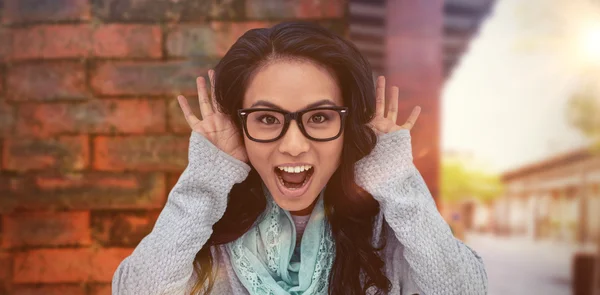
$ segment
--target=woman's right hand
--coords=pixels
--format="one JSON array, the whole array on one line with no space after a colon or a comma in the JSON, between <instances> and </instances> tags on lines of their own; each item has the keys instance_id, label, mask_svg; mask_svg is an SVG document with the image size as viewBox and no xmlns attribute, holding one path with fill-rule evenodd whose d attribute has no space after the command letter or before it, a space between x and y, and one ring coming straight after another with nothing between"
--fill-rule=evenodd
<instances>
[{"instance_id":1,"label":"woman's right hand","mask_svg":"<svg viewBox=\"0 0 600 295\"><path fill-rule=\"evenodd\" d=\"M217 109L216 105L214 90L214 70L208 72L211 84L211 99L209 99L204 78L199 76L196 80L199 102L202 120L199 120L193 113L185 97L180 94L177 98L186 120L193 131L201 134L221 150L241 161L248 163L248 158L244 144L240 132L233 122L225 115Z\"/></svg>"}]
</instances>

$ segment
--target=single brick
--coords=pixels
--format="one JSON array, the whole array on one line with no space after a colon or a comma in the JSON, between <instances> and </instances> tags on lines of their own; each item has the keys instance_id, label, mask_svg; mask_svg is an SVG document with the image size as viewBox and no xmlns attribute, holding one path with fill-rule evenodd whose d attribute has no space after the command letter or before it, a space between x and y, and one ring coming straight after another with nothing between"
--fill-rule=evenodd
<instances>
[{"instance_id":1,"label":"single brick","mask_svg":"<svg viewBox=\"0 0 600 295\"><path fill-rule=\"evenodd\" d=\"M244 16L244 0L214 1L180 0L176 1L168 0L92 0L93 10L93 14L101 19L108 21L150 21L154 22L167 20L176 21L205 21L208 17L214 18L237 19Z\"/></svg>"},{"instance_id":2,"label":"single brick","mask_svg":"<svg viewBox=\"0 0 600 295\"><path fill-rule=\"evenodd\" d=\"M347 0L293 0L289 1L271 0L260 0L256 1L246 1L246 12L248 17L252 19L288 19L292 18L301 19L328 18L342 18L346 16Z\"/></svg>"},{"instance_id":3,"label":"single brick","mask_svg":"<svg viewBox=\"0 0 600 295\"><path fill-rule=\"evenodd\" d=\"M179 93L190 94L197 93L195 81L198 76L207 76L208 69L214 66L214 62L184 61L173 61L171 62L107 62L98 64L93 71L92 76L91 84L93 88L98 94L105 95L171 95L174 97Z\"/></svg>"},{"instance_id":4,"label":"single brick","mask_svg":"<svg viewBox=\"0 0 600 295\"><path fill-rule=\"evenodd\" d=\"M7 86L9 90L6 95L8 99L17 101L38 100L77 99L87 99L90 95L87 89L86 83L85 64L78 62L43 62L45 63L24 64L11 67L7 69Z\"/></svg>"},{"instance_id":5,"label":"single brick","mask_svg":"<svg viewBox=\"0 0 600 295\"><path fill-rule=\"evenodd\" d=\"M79 245L89 245L91 242L90 217L89 211L52 212L46 211L41 211L39 212L23 212L15 213L3 216L3 232L2 247L7 248L30 246L56 246Z\"/></svg>"},{"instance_id":6,"label":"single brick","mask_svg":"<svg viewBox=\"0 0 600 295\"><path fill-rule=\"evenodd\" d=\"M11 58L16 60L29 59L71 58L89 56L92 48L92 27L88 25L42 25L32 27L13 29L13 37Z\"/></svg>"},{"instance_id":7,"label":"single brick","mask_svg":"<svg viewBox=\"0 0 600 295\"><path fill-rule=\"evenodd\" d=\"M93 55L97 57L122 58L158 58L162 57L161 38L162 33L160 27L156 25L133 25L109 24L100 26L94 31L93 40Z\"/></svg>"},{"instance_id":8,"label":"single brick","mask_svg":"<svg viewBox=\"0 0 600 295\"><path fill-rule=\"evenodd\" d=\"M42 25L25 28L14 29L12 33L12 59L19 60L25 59L91 57L120 58L146 58L150 57L157 58L162 57L161 40L161 30L159 26L141 25L123 25L111 24L94 27L86 24L72 25Z\"/></svg>"},{"instance_id":9,"label":"single brick","mask_svg":"<svg viewBox=\"0 0 600 295\"><path fill-rule=\"evenodd\" d=\"M79 104L62 103L44 104L23 104L18 108L17 133L23 135L33 135L40 136L65 133L90 133L107 134L115 132L120 133L160 133L166 130L166 108L164 100L133 99L129 100L107 99L105 100L92 100L88 102Z\"/></svg>"},{"instance_id":10,"label":"single brick","mask_svg":"<svg viewBox=\"0 0 600 295\"><path fill-rule=\"evenodd\" d=\"M0 137L4 137L7 135L11 134L15 125L15 120L16 122L14 107L1 100L0 101Z\"/></svg>"},{"instance_id":11,"label":"single brick","mask_svg":"<svg viewBox=\"0 0 600 295\"><path fill-rule=\"evenodd\" d=\"M254 21L252 22L238 22L234 23L228 22L212 22L202 25L181 25L172 27L168 32L166 43L167 52L169 56L180 57L194 57L198 56L202 57L206 56L211 57L222 57L237 40L241 36L247 31L251 29L268 27L272 24L265 22Z\"/></svg>"},{"instance_id":12,"label":"single brick","mask_svg":"<svg viewBox=\"0 0 600 295\"><path fill-rule=\"evenodd\" d=\"M151 211L124 212L114 211L102 211L92 212L91 225L93 237L94 241L98 242L104 246L134 247L147 235L151 232L155 222L160 212L156 209Z\"/></svg>"},{"instance_id":13,"label":"single brick","mask_svg":"<svg viewBox=\"0 0 600 295\"><path fill-rule=\"evenodd\" d=\"M16 253L14 258L13 277L13 283L66 283L95 282L111 282L114 272L123 259L130 255L133 249L127 248L102 248L98 249L80 248L75 249L63 248L61 249L48 249L28 250Z\"/></svg>"},{"instance_id":14,"label":"single brick","mask_svg":"<svg viewBox=\"0 0 600 295\"><path fill-rule=\"evenodd\" d=\"M111 171L131 170L131 169L147 171L179 171L185 168L187 164L187 153L189 142L189 136L177 136L165 135L163 136L122 136L112 137L100 136L96 137L93 143L94 147L94 159L93 168L98 170Z\"/></svg>"},{"instance_id":15,"label":"single brick","mask_svg":"<svg viewBox=\"0 0 600 295\"><path fill-rule=\"evenodd\" d=\"M83 20L88 20L90 17L90 3L86 0L54 0L50 1L28 0L4 0L3 23L7 24L18 23L45 22Z\"/></svg>"},{"instance_id":16,"label":"single brick","mask_svg":"<svg viewBox=\"0 0 600 295\"><path fill-rule=\"evenodd\" d=\"M0 174L0 190L4 190L3 196L0 200L0 213L11 212L16 209L37 210L70 209L75 210L102 209L158 209L163 207L166 200L165 176L159 173L140 174L126 173L113 174L109 173L86 172L84 173L43 173L32 175L17 176Z\"/></svg>"},{"instance_id":17,"label":"single brick","mask_svg":"<svg viewBox=\"0 0 600 295\"><path fill-rule=\"evenodd\" d=\"M38 170L52 168L64 170L81 170L87 168L89 163L89 142L87 136L64 136L57 139L10 138L5 140L4 144L2 161L4 170L19 171Z\"/></svg>"}]
</instances>

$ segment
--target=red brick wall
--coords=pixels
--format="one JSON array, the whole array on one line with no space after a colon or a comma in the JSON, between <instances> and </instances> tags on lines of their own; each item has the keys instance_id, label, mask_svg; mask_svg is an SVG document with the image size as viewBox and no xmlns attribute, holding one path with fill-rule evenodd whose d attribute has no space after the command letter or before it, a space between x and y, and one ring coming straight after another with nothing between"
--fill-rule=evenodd
<instances>
[{"instance_id":1,"label":"red brick wall","mask_svg":"<svg viewBox=\"0 0 600 295\"><path fill-rule=\"evenodd\" d=\"M269 25L279 20L312 19L345 34L347 3L343 0L248 1L152 0L0 0L0 294L110 294L110 283L114 270L120 262L150 230L172 187L186 164L189 129L181 116L175 97L179 93L187 94L194 106L195 78L214 65L238 36L249 28Z\"/></svg>"}]
</instances>

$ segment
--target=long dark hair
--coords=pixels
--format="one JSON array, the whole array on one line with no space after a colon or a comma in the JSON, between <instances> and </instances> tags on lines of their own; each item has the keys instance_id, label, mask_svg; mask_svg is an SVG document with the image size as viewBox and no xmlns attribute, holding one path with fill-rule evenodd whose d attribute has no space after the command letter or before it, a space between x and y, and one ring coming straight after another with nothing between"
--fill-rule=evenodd
<instances>
[{"instance_id":1,"label":"long dark hair","mask_svg":"<svg viewBox=\"0 0 600 295\"><path fill-rule=\"evenodd\" d=\"M369 287L384 293L389 292L390 282L384 272L384 262L379 253L384 246L385 240L377 246L372 243L375 219L380 210L378 202L368 193L355 184L354 167L356 162L371 152L376 143L376 135L367 125L374 115L375 107L375 91L371 67L352 43L315 24L304 22L286 22L267 28L250 30L240 37L215 67L215 93L218 106L223 113L230 116L241 129L236 111L242 107L243 98L251 76L261 67L273 61L291 59L297 59L311 61L330 69L335 75L342 93L344 103L350 110L346 122L341 164L327 184L324 199L325 210L335 241L336 255L329 281L329 294L365 294ZM266 202L262 189L260 176L253 168L245 182L234 185L230 192L228 205L223 217L214 225L212 235L195 257L194 267L198 277L193 293L203 289L209 293L215 280L212 268L213 264L210 247L234 241L250 229L266 207Z\"/></svg>"}]
</instances>

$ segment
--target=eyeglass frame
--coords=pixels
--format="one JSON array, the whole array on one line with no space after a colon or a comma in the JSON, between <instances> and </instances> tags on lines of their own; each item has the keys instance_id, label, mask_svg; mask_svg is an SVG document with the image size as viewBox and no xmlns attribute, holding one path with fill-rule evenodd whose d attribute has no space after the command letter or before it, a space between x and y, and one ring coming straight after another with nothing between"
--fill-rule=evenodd
<instances>
[{"instance_id":1,"label":"eyeglass frame","mask_svg":"<svg viewBox=\"0 0 600 295\"><path fill-rule=\"evenodd\" d=\"M334 140L340 137L343 131L345 123L345 120L348 114L348 107L328 106L321 106L323 107L318 107L306 109L294 112L289 112L281 109L265 108L253 108L239 109L238 113L244 132L248 138L255 142L266 143L277 141L285 135L289 127L292 120L295 120L302 134L308 139L319 142L324 142ZM317 110L332 110L337 111L340 116L340 129L337 135L333 137L322 139L315 138L309 135L304 126L301 119L303 114ZM266 140L256 139L250 135L247 126L247 118L250 113L256 112L257 111L273 111L284 115L284 124L280 134L275 139Z\"/></svg>"}]
</instances>

